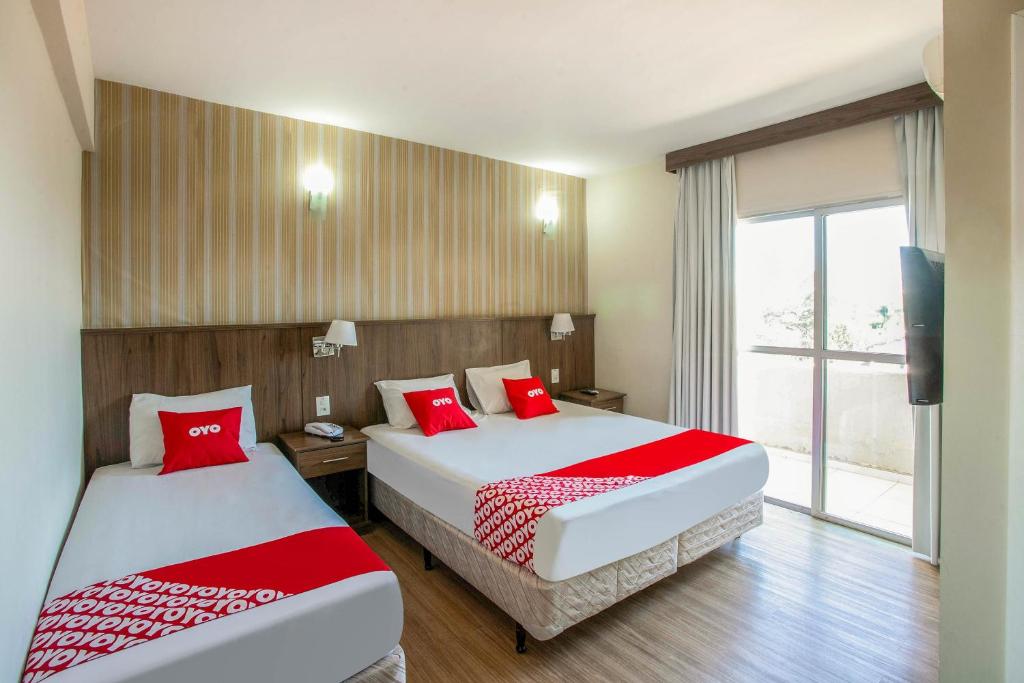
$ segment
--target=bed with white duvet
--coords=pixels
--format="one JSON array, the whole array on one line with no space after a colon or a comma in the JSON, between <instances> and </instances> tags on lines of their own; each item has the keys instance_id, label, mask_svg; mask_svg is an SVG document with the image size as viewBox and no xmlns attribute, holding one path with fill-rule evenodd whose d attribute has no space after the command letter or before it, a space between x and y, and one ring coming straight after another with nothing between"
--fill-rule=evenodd
<instances>
[{"instance_id":1,"label":"bed with white duvet","mask_svg":"<svg viewBox=\"0 0 1024 683\"><path fill-rule=\"evenodd\" d=\"M100 581L250 546L312 529L346 524L308 487L273 444L260 443L249 455L250 462L195 469L158 477L158 468L132 469L128 463L99 468L93 474L54 574L46 601ZM375 570L153 640L73 667L53 676L58 681L144 681L151 683L186 681L343 681L397 649L403 623L402 600L394 573Z\"/></svg>"},{"instance_id":2,"label":"bed with white duvet","mask_svg":"<svg viewBox=\"0 0 1024 683\"><path fill-rule=\"evenodd\" d=\"M400 429L384 424L362 429L371 440L368 446L368 472L419 506L472 537L474 533L474 498L482 485L506 479L541 473L662 439L686 431L678 427L556 400L559 413L521 421L511 412L486 415L474 414L479 427L425 437L418 428ZM534 549L534 572L547 581L563 581L660 544L763 489L768 477L768 459L762 446L751 442L723 455L637 484L553 508L544 515L537 526Z\"/></svg>"}]
</instances>

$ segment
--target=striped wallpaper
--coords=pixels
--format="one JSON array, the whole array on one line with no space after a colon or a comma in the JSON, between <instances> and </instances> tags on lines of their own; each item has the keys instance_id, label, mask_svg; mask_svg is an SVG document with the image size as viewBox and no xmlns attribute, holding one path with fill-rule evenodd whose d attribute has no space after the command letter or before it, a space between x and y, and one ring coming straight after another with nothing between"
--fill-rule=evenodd
<instances>
[{"instance_id":1,"label":"striped wallpaper","mask_svg":"<svg viewBox=\"0 0 1024 683\"><path fill-rule=\"evenodd\" d=\"M585 181L579 178L388 137L225 106L112 82L97 81L97 151L83 155L83 287L85 327L114 327L289 322L342 318L355 320L520 315L586 311ZM323 220L312 217L300 179L305 166L320 161L333 171L336 185ZM541 192L556 193L562 214L553 237L544 237L532 209Z\"/></svg>"}]
</instances>

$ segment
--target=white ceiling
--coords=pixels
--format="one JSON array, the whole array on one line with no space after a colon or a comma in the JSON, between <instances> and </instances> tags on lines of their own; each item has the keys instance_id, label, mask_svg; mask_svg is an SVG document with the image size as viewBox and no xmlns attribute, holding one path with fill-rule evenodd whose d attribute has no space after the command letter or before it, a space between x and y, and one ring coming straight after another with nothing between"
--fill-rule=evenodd
<instances>
[{"instance_id":1,"label":"white ceiling","mask_svg":"<svg viewBox=\"0 0 1024 683\"><path fill-rule=\"evenodd\" d=\"M940 31L942 0L239 0L86 0L96 76L251 109L364 130L586 176L658 158L665 152L922 81L920 54L926 40Z\"/></svg>"}]
</instances>

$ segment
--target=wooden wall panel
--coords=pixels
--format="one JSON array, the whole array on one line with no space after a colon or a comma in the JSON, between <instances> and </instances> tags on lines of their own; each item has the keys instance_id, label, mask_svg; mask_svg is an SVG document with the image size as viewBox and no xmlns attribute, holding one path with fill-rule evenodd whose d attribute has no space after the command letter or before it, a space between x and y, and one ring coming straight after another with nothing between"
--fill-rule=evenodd
<instances>
[{"instance_id":1,"label":"wooden wall panel","mask_svg":"<svg viewBox=\"0 0 1024 683\"><path fill-rule=\"evenodd\" d=\"M551 341L550 336L550 319L506 320L502 322L502 354L501 363L511 363L530 358L532 374L541 378L551 394L555 396L562 391L593 386L595 381L594 340L594 316L573 316L576 332L560 341ZM551 384L551 371L554 367L559 369L560 380L557 386Z\"/></svg>"},{"instance_id":2,"label":"wooden wall panel","mask_svg":"<svg viewBox=\"0 0 1024 683\"><path fill-rule=\"evenodd\" d=\"M570 369L574 373L570 376L564 375L569 370L563 370L559 392L579 388L592 387L596 385L595 371L595 318L591 316L582 316L574 319L574 324L576 332L565 340L561 347L560 367Z\"/></svg>"},{"instance_id":3,"label":"wooden wall panel","mask_svg":"<svg viewBox=\"0 0 1024 683\"><path fill-rule=\"evenodd\" d=\"M582 178L377 135L291 119L102 80L97 82L97 151L85 154L83 176L83 321L86 328L310 322L334 318L364 320L532 315L587 309L585 183ZM332 170L336 184L323 219L310 214L301 177L306 166L318 161ZM560 204L561 216L553 237L545 237L533 209L541 193L553 193Z\"/></svg>"},{"instance_id":4,"label":"wooden wall panel","mask_svg":"<svg viewBox=\"0 0 1024 683\"><path fill-rule=\"evenodd\" d=\"M128 410L132 393L188 395L252 383L255 415L259 440L273 440L279 433L301 429L306 422L323 420L360 427L384 421L383 405L372 382L382 379L404 379L454 373L461 394L466 401L465 369L530 359L533 374L540 376L553 394L594 384L594 315L573 314L576 333L562 341L549 340L550 317L357 322L358 346L342 348L340 356L315 359L312 355L312 337L325 334L328 323L176 328L142 328L82 331L86 476L96 467L128 460ZM315 396L330 395L332 414L318 418L315 413ZM558 366L561 374L559 385L550 385L550 370Z\"/></svg>"},{"instance_id":5,"label":"wooden wall panel","mask_svg":"<svg viewBox=\"0 0 1024 683\"><path fill-rule=\"evenodd\" d=\"M253 403L259 439L267 440L301 422L301 374L298 329L265 327L259 328L168 330L138 330L82 332L86 473L101 465L127 460L128 450L128 409L132 393L155 393L169 395L188 395L248 384L253 385Z\"/></svg>"},{"instance_id":6,"label":"wooden wall panel","mask_svg":"<svg viewBox=\"0 0 1024 683\"><path fill-rule=\"evenodd\" d=\"M405 379L453 373L461 395L466 401L465 368L500 364L502 321L484 320L377 322L362 322L357 325L359 346L342 348L341 357L314 358L310 355L307 364L303 408L306 421L323 420L360 426L384 421L383 407L373 382L383 379ZM331 395L332 412L329 418L317 418L315 412L315 396ZM327 325L302 328L303 338L325 334Z\"/></svg>"}]
</instances>

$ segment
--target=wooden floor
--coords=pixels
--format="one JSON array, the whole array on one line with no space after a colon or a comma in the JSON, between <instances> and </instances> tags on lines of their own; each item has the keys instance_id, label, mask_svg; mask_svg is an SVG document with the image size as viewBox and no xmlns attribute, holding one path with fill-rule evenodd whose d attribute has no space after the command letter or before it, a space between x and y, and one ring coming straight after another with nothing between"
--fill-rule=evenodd
<instances>
[{"instance_id":1,"label":"wooden floor","mask_svg":"<svg viewBox=\"0 0 1024 683\"><path fill-rule=\"evenodd\" d=\"M433 572L423 571L420 546L390 523L382 523L364 537L399 576L405 607L404 646L410 683L467 681L928 681L937 679L938 575L928 563L912 558L909 549L768 504L764 525L638 594L542 643L528 638L529 652L517 656L513 646L513 621L438 561Z\"/></svg>"}]
</instances>

